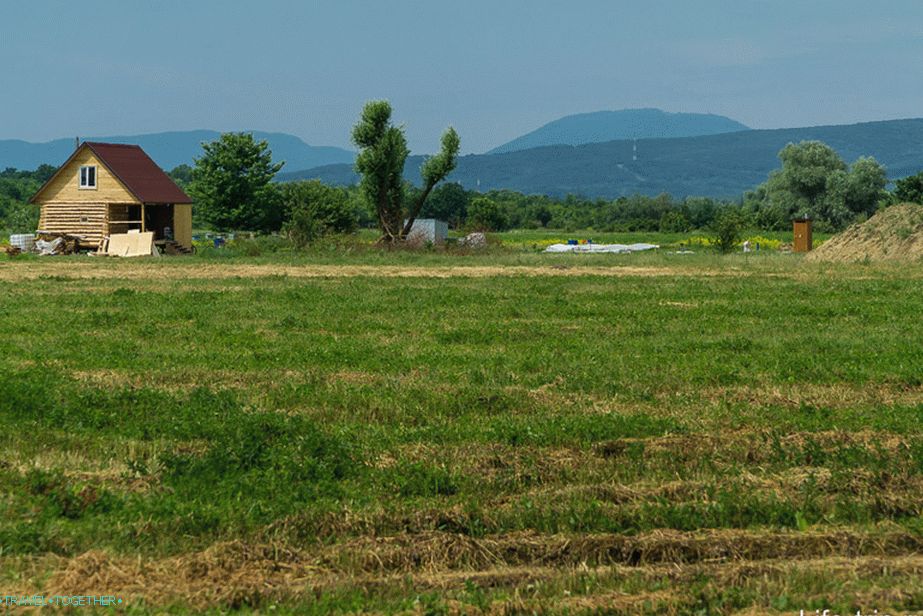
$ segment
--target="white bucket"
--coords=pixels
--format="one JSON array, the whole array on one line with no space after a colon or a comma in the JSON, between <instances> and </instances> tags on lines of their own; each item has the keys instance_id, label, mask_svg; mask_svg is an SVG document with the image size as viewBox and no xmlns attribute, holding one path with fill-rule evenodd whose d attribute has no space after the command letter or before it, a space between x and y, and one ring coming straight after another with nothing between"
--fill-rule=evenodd
<instances>
[{"instance_id":1,"label":"white bucket","mask_svg":"<svg viewBox=\"0 0 923 616\"><path fill-rule=\"evenodd\" d=\"M34 245L34 234L12 234L10 237L10 242L11 246L18 248L23 252L32 252Z\"/></svg>"}]
</instances>

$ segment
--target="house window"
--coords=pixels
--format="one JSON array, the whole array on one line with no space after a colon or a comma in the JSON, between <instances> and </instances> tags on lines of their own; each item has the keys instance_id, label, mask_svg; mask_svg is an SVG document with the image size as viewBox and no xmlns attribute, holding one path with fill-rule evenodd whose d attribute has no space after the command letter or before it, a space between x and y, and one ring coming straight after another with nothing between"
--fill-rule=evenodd
<instances>
[{"instance_id":1,"label":"house window","mask_svg":"<svg viewBox=\"0 0 923 616\"><path fill-rule=\"evenodd\" d=\"M95 189L97 185L96 182L96 166L81 166L79 176L79 187L82 189Z\"/></svg>"}]
</instances>

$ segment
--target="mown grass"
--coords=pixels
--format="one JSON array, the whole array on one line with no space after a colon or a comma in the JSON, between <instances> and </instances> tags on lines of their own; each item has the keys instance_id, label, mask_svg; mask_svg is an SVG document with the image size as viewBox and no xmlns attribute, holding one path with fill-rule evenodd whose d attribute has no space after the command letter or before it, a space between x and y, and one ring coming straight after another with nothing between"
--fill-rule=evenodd
<instances>
[{"instance_id":1,"label":"mown grass","mask_svg":"<svg viewBox=\"0 0 923 616\"><path fill-rule=\"evenodd\" d=\"M923 414L923 322L918 317L923 282L913 270L804 264L794 256L534 255L500 250L480 256L374 252L229 259L228 264L260 266L365 265L409 268L406 277L351 276L339 270L309 279L267 272L206 279L186 276L212 259L165 259L161 262L5 261L0 272L0 417L5 430L0 452L0 546L3 556L33 565L53 557L43 579L91 550L157 562L209 550L224 541L287 546L338 568L349 582L215 597L204 604L135 592L135 609L239 608L306 612L427 609L451 611L456 603L482 608L549 609L568 592L567 612L602 610L613 593L631 594L640 613L730 612L752 606L767 610L838 605L897 588L883 573L864 584L806 559L731 592L722 581L729 571L690 561L689 577L659 576L648 570L576 573L571 564L497 557L499 562L535 568L531 573L480 583L475 565L457 565L472 575L428 583L426 575L449 575L457 566L437 563L365 574L364 553L390 538L444 535L462 541L523 536L540 543L556 537L651 536L657 533L748 532L767 537L846 530L873 538L894 527L914 538L923 530L921 418ZM432 278L426 273L435 267L497 267L497 274ZM642 565L596 551L582 558L589 567ZM916 584L890 606L915 608L923 590ZM869 549L857 555L899 560L912 553ZM586 268L650 267L611 277ZM505 276L504 267L569 268ZM332 562L322 550L345 550ZM15 268L35 274L11 280ZM24 564L8 579L25 579Z\"/></svg>"}]
</instances>

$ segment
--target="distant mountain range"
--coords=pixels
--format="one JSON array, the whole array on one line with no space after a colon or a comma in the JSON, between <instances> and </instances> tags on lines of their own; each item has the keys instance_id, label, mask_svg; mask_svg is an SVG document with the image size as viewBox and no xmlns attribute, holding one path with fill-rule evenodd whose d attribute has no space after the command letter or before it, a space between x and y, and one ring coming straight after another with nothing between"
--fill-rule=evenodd
<instances>
[{"instance_id":1,"label":"distant mountain range","mask_svg":"<svg viewBox=\"0 0 923 616\"><path fill-rule=\"evenodd\" d=\"M748 130L703 136L660 139L619 140L575 146L555 145L505 153L463 156L449 180L460 182L466 189L505 189L556 196L577 194L589 197L613 198L636 193L654 195L665 192L678 197L690 196L737 197L765 180L770 172L781 165L776 155L787 143L808 140L821 140L837 150L848 163L862 156L873 156L887 167L890 179L901 178L923 170L923 118L845 125L767 130ZM354 184L358 179L351 165L328 165L300 172L279 174L280 181L316 178L328 183L344 185ZM408 178L419 184L419 167L425 157L415 156L408 159L406 166Z\"/></svg>"},{"instance_id":2,"label":"distant mountain range","mask_svg":"<svg viewBox=\"0 0 923 616\"><path fill-rule=\"evenodd\" d=\"M503 153L553 145L580 145L618 140L687 137L692 137L748 130L747 126L724 116L708 114L688 113L670 113L658 109L647 108L612 111L602 111L565 116L489 151L488 154Z\"/></svg>"},{"instance_id":3,"label":"distant mountain range","mask_svg":"<svg viewBox=\"0 0 923 616\"><path fill-rule=\"evenodd\" d=\"M892 180L923 171L923 119L894 120L847 125L753 131L727 117L703 114L668 113L653 109L590 113L565 117L484 154L463 156L449 179L473 190L507 189L556 196L577 194L589 197L611 198L634 194L688 196L737 197L760 183L780 164L776 154L789 142L820 139L836 149L848 163L861 156L872 156L885 165ZM356 154L342 148L311 146L292 134L253 132L255 138L268 140L274 159L287 161L277 180L318 179L331 184L350 185L359 181L352 166ZM140 135L85 138L91 140L140 144L162 168L169 170L201 155L201 143L216 139L221 134L210 129ZM31 143L15 140L0 140L0 168L33 169L43 163L59 165L73 152L74 139L60 139L44 143ZM422 156L412 156L406 163L407 177L418 184ZM563 143L527 147L559 140ZM596 142L616 134L619 138Z\"/></svg>"},{"instance_id":4,"label":"distant mountain range","mask_svg":"<svg viewBox=\"0 0 923 616\"><path fill-rule=\"evenodd\" d=\"M168 171L181 164L193 164L194 159L202 154L201 143L216 140L220 135L218 131L204 130L193 130L126 136L86 137L82 141L98 141L116 143L133 143L141 146L159 166ZM267 140L272 151L274 160L287 162L284 168L292 171L337 163L352 164L356 154L342 148L309 145L299 138L290 134L253 131L254 137L259 140ZM17 140L0 140L0 169L10 167L31 170L42 164L61 165L75 148L75 138L65 138L42 143L33 143Z\"/></svg>"}]
</instances>

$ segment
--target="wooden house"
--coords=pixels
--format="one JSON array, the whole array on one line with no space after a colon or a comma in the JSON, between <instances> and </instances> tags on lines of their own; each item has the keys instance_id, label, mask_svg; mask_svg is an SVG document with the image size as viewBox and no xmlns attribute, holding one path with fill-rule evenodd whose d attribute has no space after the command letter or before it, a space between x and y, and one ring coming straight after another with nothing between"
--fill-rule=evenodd
<instances>
[{"instance_id":1,"label":"wooden house","mask_svg":"<svg viewBox=\"0 0 923 616\"><path fill-rule=\"evenodd\" d=\"M179 246L190 248L192 241L192 201L152 159L137 145L84 142L29 201L41 207L39 233L79 236L81 246L98 247L103 237L135 230L154 233L155 242L175 241Z\"/></svg>"}]
</instances>

